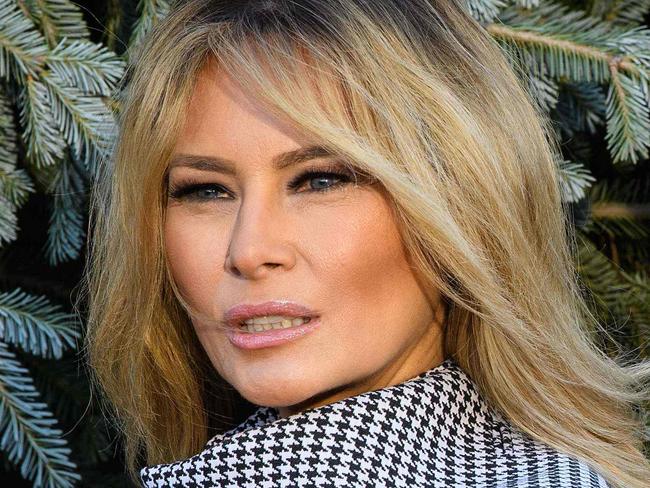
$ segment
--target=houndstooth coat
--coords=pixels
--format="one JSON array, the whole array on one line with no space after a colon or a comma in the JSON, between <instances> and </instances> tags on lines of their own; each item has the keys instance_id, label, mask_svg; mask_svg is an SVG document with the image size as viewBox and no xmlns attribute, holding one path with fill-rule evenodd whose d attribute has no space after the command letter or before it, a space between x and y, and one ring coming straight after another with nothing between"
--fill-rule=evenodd
<instances>
[{"instance_id":1,"label":"houndstooth coat","mask_svg":"<svg viewBox=\"0 0 650 488\"><path fill-rule=\"evenodd\" d=\"M432 487L549 487L595 488L610 486L600 474L582 461L567 455L531 438L508 423L478 393L475 384L453 359L448 358L443 363L403 383L351 397L283 418L278 418L278 411L272 407L261 407L236 427L211 439L203 451L188 459L172 463L144 467L140 473L144 487Z\"/></svg>"}]
</instances>

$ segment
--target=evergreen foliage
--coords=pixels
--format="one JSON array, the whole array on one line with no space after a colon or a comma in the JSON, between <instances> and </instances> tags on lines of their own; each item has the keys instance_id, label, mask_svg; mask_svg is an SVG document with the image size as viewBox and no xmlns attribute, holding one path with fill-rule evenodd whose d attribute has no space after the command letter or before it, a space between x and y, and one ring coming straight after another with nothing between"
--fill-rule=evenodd
<instances>
[{"instance_id":1,"label":"evergreen foliage","mask_svg":"<svg viewBox=\"0 0 650 488\"><path fill-rule=\"evenodd\" d=\"M52 267L79 258L85 239L88 189L96 173L98 162L107 156L114 133L114 122L110 107L112 91L123 74L124 62L118 55L90 38L90 31L80 7L69 0L0 0L0 244L6 247L17 242L20 232L19 212L34 193L41 193L49 198L51 211L47 227L47 240L42 250ZM0 447L6 460L35 486L58 487L73 486L82 479L79 467L72 459L69 443L52 412L52 405L63 401L56 395L49 394L47 403L43 402L30 373L21 360L34 363L34 357L67 361L63 352L76 349L81 332L76 315L64 311L46 296L29 294L13 283L13 290L0 293ZM97 446L88 456L99 460L98 452L107 446ZM12 287L11 281L4 276L4 286ZM96 439L107 440L99 434Z\"/></svg>"},{"instance_id":2,"label":"evergreen foliage","mask_svg":"<svg viewBox=\"0 0 650 488\"><path fill-rule=\"evenodd\" d=\"M86 375L78 369L78 344L83 334L83 323L64 309L80 271L86 236L88 195L101 161L108 155L115 132L111 95L123 74L127 54L170 9L171 0L110 0L106 2L58 0L0 0L0 453L7 471L13 471L33 486L127 486L119 462L111 464L110 444L115 434L104 418L95 413ZM650 137L650 3L646 0L464 0L468 10L501 45L526 88L552 120L562 143L563 159L557 163L561 171L563 197L572 210L577 232L576 264L594 312L607 327L606 335L594 330L594 339L612 356L625 352L634 357L647 358L650 333L650 261L649 257L650 183L649 159ZM47 203L48 213L43 217L40 204ZM64 269L73 277L64 279Z\"/></svg>"}]
</instances>

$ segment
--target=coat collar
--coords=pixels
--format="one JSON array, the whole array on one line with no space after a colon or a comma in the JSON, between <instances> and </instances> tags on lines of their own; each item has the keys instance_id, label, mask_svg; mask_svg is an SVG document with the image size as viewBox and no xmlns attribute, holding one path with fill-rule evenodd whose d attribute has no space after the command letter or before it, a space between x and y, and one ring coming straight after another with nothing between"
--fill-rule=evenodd
<instances>
[{"instance_id":1,"label":"coat collar","mask_svg":"<svg viewBox=\"0 0 650 488\"><path fill-rule=\"evenodd\" d=\"M500 419L479 394L470 378L453 359L449 358L440 364L402 383L361 394L282 418L274 407L260 407L237 427L212 438L201 452L191 458L173 463L144 467L140 474L145 486L233 486L273 486L279 480L286 480L292 487L299 479L340 481L341 487L360 476L368 476L378 484L391 485L396 478L417 484L437 473L442 477L454 474L450 458L460 455L460 477L473 475L477 466L482 470L507 468L498 458L503 456L503 437L498 425Z\"/></svg>"},{"instance_id":2,"label":"coat collar","mask_svg":"<svg viewBox=\"0 0 650 488\"><path fill-rule=\"evenodd\" d=\"M403 411L406 402L420 406L419 415L424 414L423 405L437 405L438 408L426 412L427 421L447 420L450 414L456 417L453 425L454 431L465 431L474 427L477 419L473 416L459 416L461 411L471 410L480 415L479 420L486 421L495 414L483 400L477 391L475 385L469 377L452 358L447 358L441 364L399 384L368 392L282 418L276 408L264 406L260 407L236 427L224 433L214 436L203 448L208 449L222 442L227 442L230 437L250 429L269 429L273 423L273 429L289 429L294 425L303 425L307 423L322 422L326 419L340 415L352 418L356 415L364 419L371 414L374 419L383 414L390 416L391 412L397 414Z\"/></svg>"}]
</instances>

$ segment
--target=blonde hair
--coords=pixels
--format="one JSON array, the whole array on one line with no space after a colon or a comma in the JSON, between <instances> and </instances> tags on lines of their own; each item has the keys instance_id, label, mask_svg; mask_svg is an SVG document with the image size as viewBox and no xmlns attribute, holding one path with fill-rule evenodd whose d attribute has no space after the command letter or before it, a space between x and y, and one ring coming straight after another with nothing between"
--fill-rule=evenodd
<instances>
[{"instance_id":1,"label":"blonde hair","mask_svg":"<svg viewBox=\"0 0 650 488\"><path fill-rule=\"evenodd\" d=\"M87 280L88 315L87 354L93 373L120 421L130 474L137 480L138 455L144 451L148 465L193 456L208 440L208 415L228 417L227 384L210 389L205 378L216 377L175 294L164 255L165 172L198 73L209 59L255 92L274 113L296 124L356 167L376 177L390 196L409 256L428 290L440 290L448 306L444 350L473 378L482 393L515 427L559 450L582 459L604 475L613 486L643 487L650 478L650 466L642 451L646 428L638 410L649 394L644 383L650 376L650 365L606 356L594 343L590 334L601 327L585 305L573 261L576 238L561 197L557 163L559 151L550 124L490 35L453 0L316 0L224 1L192 0L180 3L150 34L133 58L125 78L116 147L93 192Z\"/></svg>"}]
</instances>

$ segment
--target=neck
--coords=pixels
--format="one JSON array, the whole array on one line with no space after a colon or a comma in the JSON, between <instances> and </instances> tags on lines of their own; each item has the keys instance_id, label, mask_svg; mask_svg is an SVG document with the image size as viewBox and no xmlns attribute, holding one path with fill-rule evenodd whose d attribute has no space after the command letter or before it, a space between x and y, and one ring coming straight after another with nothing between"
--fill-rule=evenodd
<instances>
[{"instance_id":1,"label":"neck","mask_svg":"<svg viewBox=\"0 0 650 488\"><path fill-rule=\"evenodd\" d=\"M277 407L278 417L282 418L358 395L365 392L378 390L402 383L416 376L441 364L444 358L442 335L442 328L435 322L428 327L426 332L412 343L406 353L402 354L402 359L398 362L393 361L376 372L330 389L313 396L302 402L288 406Z\"/></svg>"}]
</instances>

